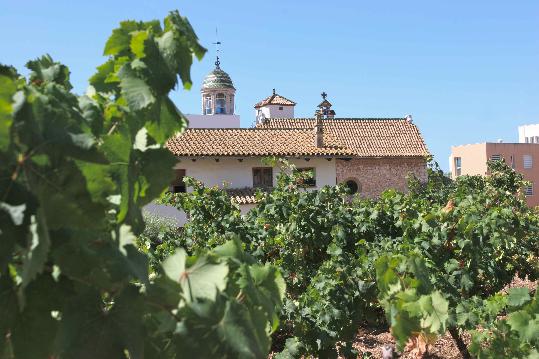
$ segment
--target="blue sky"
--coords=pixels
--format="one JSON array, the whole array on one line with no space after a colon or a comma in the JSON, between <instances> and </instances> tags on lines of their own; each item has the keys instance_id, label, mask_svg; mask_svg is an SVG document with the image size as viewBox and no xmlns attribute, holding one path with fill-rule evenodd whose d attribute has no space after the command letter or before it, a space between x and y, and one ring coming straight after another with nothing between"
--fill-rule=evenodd
<instances>
[{"instance_id":1,"label":"blue sky","mask_svg":"<svg viewBox=\"0 0 539 359\"><path fill-rule=\"evenodd\" d=\"M73 1L0 0L0 31L3 35L0 62L15 65L21 72L26 61L47 53L70 67L75 91L83 93L96 66L106 60L102 55L103 46L111 31L123 19L151 20L163 18L169 10L177 9L190 20L201 41L210 50L202 62L195 62L192 71L194 85L190 92L179 90L171 96L184 113L200 113L199 88L204 75L213 68L215 32L217 26L222 43L222 68L230 74L237 89L236 105L244 126L249 126L254 118L253 105L276 88L278 93L297 102L296 116L311 116L320 100L320 93L325 90L339 117L399 117L412 114L436 160L446 169L451 145L498 140L517 141L517 125L528 123L539 123L539 0L501 1L339 1L284 1L212 1L137 1L113 0Z\"/></svg>"}]
</instances>

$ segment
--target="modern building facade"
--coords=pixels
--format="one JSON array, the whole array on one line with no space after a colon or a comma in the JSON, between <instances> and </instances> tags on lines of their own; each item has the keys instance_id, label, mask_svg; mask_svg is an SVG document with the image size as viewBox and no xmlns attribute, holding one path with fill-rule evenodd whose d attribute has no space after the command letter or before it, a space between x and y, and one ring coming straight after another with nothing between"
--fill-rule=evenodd
<instances>
[{"instance_id":1,"label":"modern building facade","mask_svg":"<svg viewBox=\"0 0 539 359\"><path fill-rule=\"evenodd\" d=\"M539 124L529 124L527 125L523 125L518 127L519 141L519 143L539 143Z\"/></svg>"},{"instance_id":2,"label":"modern building facade","mask_svg":"<svg viewBox=\"0 0 539 359\"><path fill-rule=\"evenodd\" d=\"M526 196L528 205L533 206L539 206L539 189L534 187L539 185L539 144L533 143L478 143L451 147L450 166L452 179L462 175L488 175L487 160L503 160L516 171L522 174L525 180L530 181L530 186L526 187L524 192Z\"/></svg>"}]
</instances>

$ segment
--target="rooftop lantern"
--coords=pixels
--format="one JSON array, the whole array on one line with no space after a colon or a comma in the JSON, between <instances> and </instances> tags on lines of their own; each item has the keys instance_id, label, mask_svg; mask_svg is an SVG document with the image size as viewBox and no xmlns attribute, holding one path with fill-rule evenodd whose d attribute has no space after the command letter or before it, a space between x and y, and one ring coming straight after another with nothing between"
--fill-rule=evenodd
<instances>
[{"instance_id":1,"label":"rooftop lantern","mask_svg":"<svg viewBox=\"0 0 539 359\"><path fill-rule=\"evenodd\" d=\"M335 111L331 109L332 105L327 99L327 94L323 91L321 95L323 99L323 101L317 106L318 108L315 112L315 117L318 119L333 119L335 116Z\"/></svg>"},{"instance_id":2,"label":"rooftop lantern","mask_svg":"<svg viewBox=\"0 0 539 359\"><path fill-rule=\"evenodd\" d=\"M234 104L235 88L229 75L220 68L220 60L218 55L215 62L215 69L212 71L204 78L201 90L202 100L202 115L234 115Z\"/></svg>"}]
</instances>

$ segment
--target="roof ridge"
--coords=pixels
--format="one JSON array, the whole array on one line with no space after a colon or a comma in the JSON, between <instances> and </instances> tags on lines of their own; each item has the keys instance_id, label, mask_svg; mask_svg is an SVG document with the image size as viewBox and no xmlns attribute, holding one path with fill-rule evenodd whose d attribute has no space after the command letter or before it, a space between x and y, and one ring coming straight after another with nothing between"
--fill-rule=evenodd
<instances>
[{"instance_id":1,"label":"roof ridge","mask_svg":"<svg viewBox=\"0 0 539 359\"><path fill-rule=\"evenodd\" d=\"M335 118L327 119L322 119L322 121L357 120L385 120L402 121L406 121L406 118L396 117L333 117ZM267 120L316 120L316 118L312 117L274 117L270 118L265 119Z\"/></svg>"},{"instance_id":2,"label":"roof ridge","mask_svg":"<svg viewBox=\"0 0 539 359\"><path fill-rule=\"evenodd\" d=\"M233 130L238 130L242 131L249 130L258 130L256 131L263 130L290 130L307 129L311 129L313 128L285 127L213 127L211 128L187 128L186 131L195 131L216 130L226 130L224 131Z\"/></svg>"}]
</instances>

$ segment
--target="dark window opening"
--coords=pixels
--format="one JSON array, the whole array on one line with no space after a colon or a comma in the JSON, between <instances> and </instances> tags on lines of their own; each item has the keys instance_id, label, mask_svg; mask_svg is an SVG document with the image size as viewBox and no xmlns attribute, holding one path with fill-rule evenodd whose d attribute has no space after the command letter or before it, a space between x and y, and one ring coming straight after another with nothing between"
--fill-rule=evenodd
<instances>
[{"instance_id":1,"label":"dark window opening","mask_svg":"<svg viewBox=\"0 0 539 359\"><path fill-rule=\"evenodd\" d=\"M355 194L359 192L360 192L360 187L359 185L356 181L352 180L347 180L345 183L346 187L349 189L351 194Z\"/></svg>"},{"instance_id":2,"label":"dark window opening","mask_svg":"<svg viewBox=\"0 0 539 359\"><path fill-rule=\"evenodd\" d=\"M273 185L273 168L269 167L261 167L259 168L253 168L253 187L272 187Z\"/></svg>"},{"instance_id":3,"label":"dark window opening","mask_svg":"<svg viewBox=\"0 0 539 359\"><path fill-rule=\"evenodd\" d=\"M461 157L456 157L454 158L455 172L455 176L460 176L462 172L462 162Z\"/></svg>"},{"instance_id":4,"label":"dark window opening","mask_svg":"<svg viewBox=\"0 0 539 359\"><path fill-rule=\"evenodd\" d=\"M315 168L311 167L308 167L304 168L297 168L296 172L301 173L309 173L309 177L301 179L301 183L300 184L305 186L308 187L316 187L316 175Z\"/></svg>"},{"instance_id":5,"label":"dark window opening","mask_svg":"<svg viewBox=\"0 0 539 359\"><path fill-rule=\"evenodd\" d=\"M186 191L186 187L183 179L185 178L186 172L184 169L176 169L174 170L175 174L175 178L170 187L170 191L174 193L185 193Z\"/></svg>"},{"instance_id":6,"label":"dark window opening","mask_svg":"<svg viewBox=\"0 0 539 359\"><path fill-rule=\"evenodd\" d=\"M216 104L215 113L218 114L225 114L226 112L225 104L226 102L226 97L223 93L219 93L216 97Z\"/></svg>"},{"instance_id":7,"label":"dark window opening","mask_svg":"<svg viewBox=\"0 0 539 359\"><path fill-rule=\"evenodd\" d=\"M283 107L281 106L280 105L278 109L280 110L283 110Z\"/></svg>"}]
</instances>

